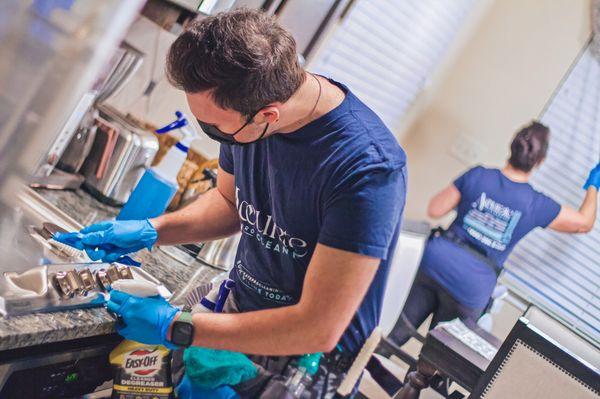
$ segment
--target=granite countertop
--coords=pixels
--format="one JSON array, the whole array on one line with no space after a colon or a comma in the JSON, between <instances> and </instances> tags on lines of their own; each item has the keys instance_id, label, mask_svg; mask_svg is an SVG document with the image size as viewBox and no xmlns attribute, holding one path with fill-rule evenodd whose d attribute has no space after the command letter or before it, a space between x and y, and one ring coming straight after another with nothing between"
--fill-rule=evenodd
<instances>
[{"instance_id":1,"label":"granite countertop","mask_svg":"<svg viewBox=\"0 0 600 399\"><path fill-rule=\"evenodd\" d=\"M91 308L45 313L40 313L4 318L0 317L0 350L12 349L40 344L44 344L110 333L114 332L114 320L104 308ZM220 277L225 272L203 264L172 246L151 251L143 250L133 257L142 262L142 267L165 285L177 297L183 295L182 289L192 288ZM102 220L113 218L119 210L101 203L82 190L70 191L35 190L48 201L83 225Z\"/></svg>"}]
</instances>

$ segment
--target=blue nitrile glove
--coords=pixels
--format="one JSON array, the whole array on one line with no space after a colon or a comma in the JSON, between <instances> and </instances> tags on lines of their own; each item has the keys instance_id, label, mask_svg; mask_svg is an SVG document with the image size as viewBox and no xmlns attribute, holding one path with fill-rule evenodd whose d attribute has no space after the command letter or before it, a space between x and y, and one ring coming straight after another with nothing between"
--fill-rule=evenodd
<instances>
[{"instance_id":1,"label":"blue nitrile glove","mask_svg":"<svg viewBox=\"0 0 600 399\"><path fill-rule=\"evenodd\" d=\"M91 260L101 260L107 262L113 262L122 256L126 254L138 251L144 248L150 249L158 239L158 234L148 219L144 220L118 221L108 221L96 223L84 228L78 233L58 233L53 238L58 241L86 251Z\"/></svg>"},{"instance_id":2,"label":"blue nitrile glove","mask_svg":"<svg viewBox=\"0 0 600 399\"><path fill-rule=\"evenodd\" d=\"M70 232L64 233L56 232L52 237L53 239L62 243L81 250L85 250L85 247L81 240L82 240L83 234L76 232Z\"/></svg>"},{"instance_id":3,"label":"blue nitrile glove","mask_svg":"<svg viewBox=\"0 0 600 399\"><path fill-rule=\"evenodd\" d=\"M53 235L53 239L58 240L62 243L80 250L86 250L86 247L82 241L83 234L78 232L72 232L68 233L56 233ZM94 253L98 250L102 250L116 254L120 253L120 249L111 244L105 244L97 248L88 247L87 250ZM136 261L129 256L123 255L118 257L115 261L124 265L131 266L140 267L141 263ZM112 258L116 255L113 255L107 258L112 262Z\"/></svg>"},{"instance_id":4,"label":"blue nitrile glove","mask_svg":"<svg viewBox=\"0 0 600 399\"><path fill-rule=\"evenodd\" d=\"M229 386L224 386L214 389L205 389L194 385L188 377L184 375L182 380L176 389L177 397L180 399L234 399L239 398L238 394Z\"/></svg>"},{"instance_id":5,"label":"blue nitrile glove","mask_svg":"<svg viewBox=\"0 0 600 399\"><path fill-rule=\"evenodd\" d=\"M583 188L586 190L590 187L592 186L596 188L598 190L600 190L600 163L597 164L595 168L593 168L590 172L589 176Z\"/></svg>"},{"instance_id":6,"label":"blue nitrile glove","mask_svg":"<svg viewBox=\"0 0 600 399\"><path fill-rule=\"evenodd\" d=\"M171 305L163 297L157 296L144 298L135 296L116 290L112 290L106 306L108 310L121 317L122 323L117 323L117 330L120 335L127 339L147 344L159 344L171 349L176 349L179 347L166 340L168 330L179 309Z\"/></svg>"}]
</instances>

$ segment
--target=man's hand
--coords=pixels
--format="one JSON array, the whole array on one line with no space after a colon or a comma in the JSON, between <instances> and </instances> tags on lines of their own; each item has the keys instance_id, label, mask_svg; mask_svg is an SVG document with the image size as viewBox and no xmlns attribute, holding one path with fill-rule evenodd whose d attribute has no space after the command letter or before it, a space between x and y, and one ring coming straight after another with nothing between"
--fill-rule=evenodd
<instances>
[{"instance_id":1,"label":"man's hand","mask_svg":"<svg viewBox=\"0 0 600 399\"><path fill-rule=\"evenodd\" d=\"M150 249L158 239L158 234L152 223L148 220L133 220L129 221L107 221L94 224L84 228L78 233L58 233L53 238L58 241L85 251L92 260L101 260L107 262L113 262L122 256L126 254L138 251L144 248Z\"/></svg>"},{"instance_id":2,"label":"man's hand","mask_svg":"<svg viewBox=\"0 0 600 399\"><path fill-rule=\"evenodd\" d=\"M106 305L108 310L121 317L123 321L122 325L117 324L117 330L120 335L127 339L147 344L159 344L172 349L178 348L167 340L167 334L172 322L178 313L179 309L171 305L163 298L159 296L144 298L138 297L122 292L113 290L110 295L110 299Z\"/></svg>"}]
</instances>

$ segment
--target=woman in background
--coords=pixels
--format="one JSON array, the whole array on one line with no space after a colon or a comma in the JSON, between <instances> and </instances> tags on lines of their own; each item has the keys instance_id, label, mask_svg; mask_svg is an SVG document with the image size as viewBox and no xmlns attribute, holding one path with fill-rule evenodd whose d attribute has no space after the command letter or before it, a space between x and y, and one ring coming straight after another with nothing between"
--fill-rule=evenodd
<instances>
[{"instance_id":1,"label":"woman in background","mask_svg":"<svg viewBox=\"0 0 600 399\"><path fill-rule=\"evenodd\" d=\"M476 322L488 304L503 264L517 243L536 227L548 228L564 233L585 233L591 230L596 219L598 192L600 185L600 163L592 170L583 188L588 191L579 210L560 204L534 189L528 182L532 173L545 160L549 142L550 129L538 122L533 122L517 133L512 142L510 159L503 169L490 169L478 166L469 170L432 198L428 207L428 216L437 220L456 208L457 216L447 231L439 230L430 237L424 252L419 271L407 299L400 317L386 341L382 342L378 352L389 355L391 351L388 342L401 347L410 337L413 330L419 326L433 313L431 329L439 322L459 318L465 321Z\"/></svg>"}]
</instances>

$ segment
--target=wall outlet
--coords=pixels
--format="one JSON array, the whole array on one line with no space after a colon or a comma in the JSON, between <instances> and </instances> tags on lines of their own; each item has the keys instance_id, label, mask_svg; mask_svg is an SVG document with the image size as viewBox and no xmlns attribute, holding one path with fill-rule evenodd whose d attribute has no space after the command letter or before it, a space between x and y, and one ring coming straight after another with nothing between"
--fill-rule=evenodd
<instances>
[{"instance_id":1,"label":"wall outlet","mask_svg":"<svg viewBox=\"0 0 600 399\"><path fill-rule=\"evenodd\" d=\"M455 158L467 165L472 165L482 163L487 152L487 147L470 136L461 133L453 142L450 149L450 154Z\"/></svg>"}]
</instances>

